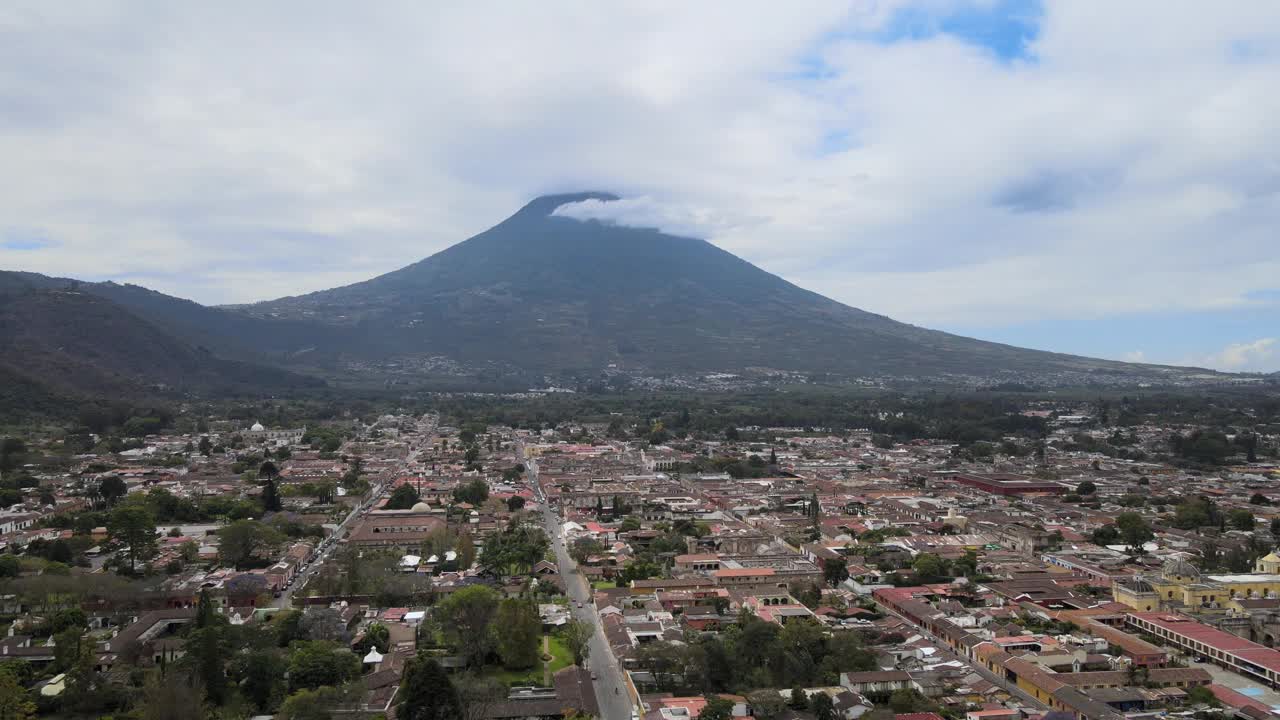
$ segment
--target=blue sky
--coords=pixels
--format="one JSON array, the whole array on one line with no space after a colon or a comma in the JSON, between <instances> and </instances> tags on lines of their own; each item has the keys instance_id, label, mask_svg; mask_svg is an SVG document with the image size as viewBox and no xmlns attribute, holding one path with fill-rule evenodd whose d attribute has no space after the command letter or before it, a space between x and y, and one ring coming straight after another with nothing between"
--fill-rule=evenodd
<instances>
[{"instance_id":1,"label":"blue sky","mask_svg":"<svg viewBox=\"0 0 1280 720\"><path fill-rule=\"evenodd\" d=\"M610 210L618 219L698 235L810 290L905 321L1020 345L1077 353L1244 370L1280 370L1280 254L1274 250L1280 206L1280 4L1238 0L1210 4L1095 0L894 0L601 4L565 0L524 7L482 0L469 4L382 6L379 11L297 2L200 7L158 3L100 3L87 10L31 0L0 7L0 267L91 279L122 279L207 303L248 302L351 283L403 266L487 228L539 193L609 189L629 198Z\"/></svg>"},{"instance_id":2,"label":"blue sky","mask_svg":"<svg viewBox=\"0 0 1280 720\"><path fill-rule=\"evenodd\" d=\"M1227 366L1216 355L1245 338L1268 338L1276 336L1280 306L1274 302L1254 308L1212 312L1147 313L1083 319L1054 319L1004 326L980 326L950 325L938 328L964 335L980 336L993 341L1090 356L1180 364Z\"/></svg>"},{"instance_id":3,"label":"blue sky","mask_svg":"<svg viewBox=\"0 0 1280 720\"><path fill-rule=\"evenodd\" d=\"M939 35L946 35L983 48L1005 62L1030 60L1034 57L1029 50L1038 33L1043 10L1042 3L1024 0L1000 0L986 4L961 4L938 11L937 6L921 5L900 7L894 11L885 26L872 34L878 41L887 44L928 40Z\"/></svg>"}]
</instances>

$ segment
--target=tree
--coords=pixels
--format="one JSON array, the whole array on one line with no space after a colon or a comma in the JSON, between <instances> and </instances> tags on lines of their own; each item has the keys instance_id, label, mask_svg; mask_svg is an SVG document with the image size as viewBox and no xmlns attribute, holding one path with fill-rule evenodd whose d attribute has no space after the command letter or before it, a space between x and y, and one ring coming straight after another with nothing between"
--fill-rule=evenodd
<instances>
[{"instance_id":1,"label":"tree","mask_svg":"<svg viewBox=\"0 0 1280 720\"><path fill-rule=\"evenodd\" d=\"M573 656L575 665L582 667L588 658L590 651L589 643L595 628L590 624L575 620L571 620L562 627L560 631L561 638Z\"/></svg>"},{"instance_id":2,"label":"tree","mask_svg":"<svg viewBox=\"0 0 1280 720\"><path fill-rule=\"evenodd\" d=\"M0 666L0 719L7 720L33 720L36 716L36 706L14 673L4 666Z\"/></svg>"},{"instance_id":3,"label":"tree","mask_svg":"<svg viewBox=\"0 0 1280 720\"><path fill-rule=\"evenodd\" d=\"M266 479L273 479L279 476L279 470L275 463L270 460L262 462L258 470L258 477Z\"/></svg>"},{"instance_id":4,"label":"tree","mask_svg":"<svg viewBox=\"0 0 1280 720\"><path fill-rule=\"evenodd\" d=\"M486 720L491 716L491 712L495 705L506 701L508 697L508 687L502 682L492 677L460 676L454 684L461 709L458 720Z\"/></svg>"},{"instance_id":5,"label":"tree","mask_svg":"<svg viewBox=\"0 0 1280 720\"><path fill-rule=\"evenodd\" d=\"M1208 705L1212 707L1220 707L1220 702L1210 689L1205 686L1194 686L1186 689L1186 699L1188 704L1196 705L1201 704Z\"/></svg>"},{"instance_id":6,"label":"tree","mask_svg":"<svg viewBox=\"0 0 1280 720\"><path fill-rule=\"evenodd\" d=\"M389 510L403 510L410 509L420 501L420 495L413 485L408 483L404 483L395 488L384 507Z\"/></svg>"},{"instance_id":7,"label":"tree","mask_svg":"<svg viewBox=\"0 0 1280 720\"><path fill-rule=\"evenodd\" d=\"M912 569L920 578L924 582L932 582L947 576L947 564L940 556L930 553L922 553L913 561Z\"/></svg>"},{"instance_id":8,"label":"tree","mask_svg":"<svg viewBox=\"0 0 1280 720\"><path fill-rule=\"evenodd\" d=\"M835 587L844 581L849 577L847 566L847 561L842 558L830 558L825 561L823 565L823 571L825 580L831 587Z\"/></svg>"},{"instance_id":9,"label":"tree","mask_svg":"<svg viewBox=\"0 0 1280 720\"><path fill-rule=\"evenodd\" d=\"M1078 484L1076 490L1077 494L1084 496L1092 495L1096 492L1097 488L1096 484L1088 479Z\"/></svg>"},{"instance_id":10,"label":"tree","mask_svg":"<svg viewBox=\"0 0 1280 720\"><path fill-rule=\"evenodd\" d=\"M489 628L496 614L500 600L499 594L490 587L482 585L471 585L451 594L438 604L434 613L445 630L446 639L460 651L467 660L468 666L475 667L482 665L485 657L494 648L494 636Z\"/></svg>"},{"instance_id":11,"label":"tree","mask_svg":"<svg viewBox=\"0 0 1280 720\"><path fill-rule=\"evenodd\" d=\"M116 507L108 518L107 528L109 536L115 541L127 546L131 572L136 572L138 560L149 558L154 554L157 542L155 534L155 521L150 511L143 505L126 503Z\"/></svg>"},{"instance_id":12,"label":"tree","mask_svg":"<svg viewBox=\"0 0 1280 720\"><path fill-rule=\"evenodd\" d=\"M284 541L284 536L274 528L259 521L246 519L236 521L218 530L219 544L219 554L223 563L231 565L237 569L249 562L260 553L267 554Z\"/></svg>"},{"instance_id":13,"label":"tree","mask_svg":"<svg viewBox=\"0 0 1280 720\"><path fill-rule=\"evenodd\" d=\"M16 578L20 574L21 568L21 563L17 557L7 553L0 555L0 578Z\"/></svg>"},{"instance_id":14,"label":"tree","mask_svg":"<svg viewBox=\"0 0 1280 720\"><path fill-rule=\"evenodd\" d=\"M212 444L208 436L202 436L197 446L200 454L206 457L210 457L212 450Z\"/></svg>"},{"instance_id":15,"label":"tree","mask_svg":"<svg viewBox=\"0 0 1280 720\"><path fill-rule=\"evenodd\" d=\"M523 526L510 527L486 538L480 558L481 565L493 572L504 574L512 574L529 570L535 564L544 558L549 545L545 534L541 529Z\"/></svg>"},{"instance_id":16,"label":"tree","mask_svg":"<svg viewBox=\"0 0 1280 720\"><path fill-rule=\"evenodd\" d=\"M470 568L474 563L476 559L476 552L474 543L469 533L463 532L458 537L455 543L455 550L459 556L457 560L459 569L465 570Z\"/></svg>"},{"instance_id":17,"label":"tree","mask_svg":"<svg viewBox=\"0 0 1280 720\"><path fill-rule=\"evenodd\" d=\"M796 687L791 690L789 703L790 707L796 710L803 710L808 708L808 697L800 687Z\"/></svg>"},{"instance_id":18,"label":"tree","mask_svg":"<svg viewBox=\"0 0 1280 720\"><path fill-rule=\"evenodd\" d=\"M158 673L152 674L147 680L141 700L138 704L141 711L138 720L169 720L180 717L191 717L193 708L201 707L204 702L205 693L198 677L191 673L183 671L169 671L162 674Z\"/></svg>"},{"instance_id":19,"label":"tree","mask_svg":"<svg viewBox=\"0 0 1280 720\"><path fill-rule=\"evenodd\" d=\"M1120 533L1114 525L1109 524L1095 529L1092 534L1092 539L1095 544L1102 546L1114 544L1120 537Z\"/></svg>"},{"instance_id":20,"label":"tree","mask_svg":"<svg viewBox=\"0 0 1280 720\"><path fill-rule=\"evenodd\" d=\"M633 561L627 565L617 574L616 579L618 586L628 586L635 580L642 580L652 578L660 575L662 571L661 567L654 563L645 561Z\"/></svg>"},{"instance_id":21,"label":"tree","mask_svg":"<svg viewBox=\"0 0 1280 720\"><path fill-rule=\"evenodd\" d=\"M336 642L311 640L296 642L289 656L288 673L290 689L313 689L325 686L340 686L360 675L361 668L359 658Z\"/></svg>"},{"instance_id":22,"label":"tree","mask_svg":"<svg viewBox=\"0 0 1280 720\"><path fill-rule=\"evenodd\" d=\"M390 634L388 628L380 623L371 623L365 630L362 638L359 643L355 646L358 653L363 656L367 654L370 649L377 649L379 653L385 654L389 648Z\"/></svg>"},{"instance_id":23,"label":"tree","mask_svg":"<svg viewBox=\"0 0 1280 720\"><path fill-rule=\"evenodd\" d=\"M683 678L687 680L689 676L685 674L687 653L685 647L671 642L660 641L642 644L637 650L634 661L652 675L655 686L661 693L675 688L677 679Z\"/></svg>"},{"instance_id":24,"label":"tree","mask_svg":"<svg viewBox=\"0 0 1280 720\"><path fill-rule=\"evenodd\" d=\"M814 694L810 701L810 711L814 716L816 720L836 720L837 717L832 698L824 692L819 692Z\"/></svg>"},{"instance_id":25,"label":"tree","mask_svg":"<svg viewBox=\"0 0 1280 720\"><path fill-rule=\"evenodd\" d=\"M1176 433L1169 438L1170 449L1178 456L1197 463L1212 464L1219 464L1235 452L1225 434L1215 430L1201 430L1197 429L1185 436Z\"/></svg>"},{"instance_id":26,"label":"tree","mask_svg":"<svg viewBox=\"0 0 1280 720\"><path fill-rule=\"evenodd\" d=\"M932 709L932 704L918 691L914 689L899 689L892 693L889 700L889 705L895 713L925 712Z\"/></svg>"},{"instance_id":27,"label":"tree","mask_svg":"<svg viewBox=\"0 0 1280 720\"><path fill-rule=\"evenodd\" d=\"M1268 505L1271 503L1266 496L1260 493L1254 493L1250 499L1250 504L1257 505Z\"/></svg>"},{"instance_id":28,"label":"tree","mask_svg":"<svg viewBox=\"0 0 1280 720\"><path fill-rule=\"evenodd\" d=\"M194 623L194 627L198 629L208 627L216 624L218 617L213 603L211 599L207 588L202 588L198 596L197 611L196 617Z\"/></svg>"},{"instance_id":29,"label":"tree","mask_svg":"<svg viewBox=\"0 0 1280 720\"><path fill-rule=\"evenodd\" d=\"M70 627L53 636L54 648L54 669L58 672L67 672L83 659L86 654L91 654L93 644L91 640L86 638L84 629L79 627Z\"/></svg>"},{"instance_id":30,"label":"tree","mask_svg":"<svg viewBox=\"0 0 1280 720\"><path fill-rule=\"evenodd\" d=\"M403 703L396 717L406 720L452 720L462 713L457 691L437 661L420 651L418 655L406 663L402 687Z\"/></svg>"},{"instance_id":31,"label":"tree","mask_svg":"<svg viewBox=\"0 0 1280 720\"><path fill-rule=\"evenodd\" d=\"M710 695L705 697L706 704L697 717L701 720L732 720L733 702L718 696Z\"/></svg>"},{"instance_id":32,"label":"tree","mask_svg":"<svg viewBox=\"0 0 1280 720\"><path fill-rule=\"evenodd\" d=\"M822 590L815 584L810 583L803 587L799 587L794 585L790 588L791 594L805 606L810 609L815 609L821 604L822 596Z\"/></svg>"},{"instance_id":33,"label":"tree","mask_svg":"<svg viewBox=\"0 0 1280 720\"><path fill-rule=\"evenodd\" d=\"M1125 512L1117 516L1116 527L1120 537L1130 549L1136 552L1141 551L1144 544L1153 538L1154 534L1141 514L1134 512Z\"/></svg>"},{"instance_id":34,"label":"tree","mask_svg":"<svg viewBox=\"0 0 1280 720\"><path fill-rule=\"evenodd\" d=\"M116 475L108 475L102 479L98 487L98 493L108 507L115 505L116 502L127 494L127 486L124 480Z\"/></svg>"},{"instance_id":35,"label":"tree","mask_svg":"<svg viewBox=\"0 0 1280 720\"><path fill-rule=\"evenodd\" d=\"M326 686L313 689L302 689L287 698L276 717L282 720L332 720L335 709L349 699L349 693L340 688Z\"/></svg>"},{"instance_id":36,"label":"tree","mask_svg":"<svg viewBox=\"0 0 1280 720\"><path fill-rule=\"evenodd\" d=\"M583 537L576 540L571 547L570 554L575 561L579 563L586 563L591 556L602 554L605 550L605 546L599 541L589 537Z\"/></svg>"},{"instance_id":37,"label":"tree","mask_svg":"<svg viewBox=\"0 0 1280 720\"><path fill-rule=\"evenodd\" d=\"M505 667L512 670L520 670L534 667L540 659L541 619L536 607L531 601L513 598L502 600L498 608L495 620L497 629L497 649Z\"/></svg>"},{"instance_id":38,"label":"tree","mask_svg":"<svg viewBox=\"0 0 1280 720\"><path fill-rule=\"evenodd\" d=\"M1272 519L1270 526L1271 533L1273 537L1280 537L1280 517ZM0 576L4 576L1 573Z\"/></svg>"},{"instance_id":39,"label":"tree","mask_svg":"<svg viewBox=\"0 0 1280 720\"><path fill-rule=\"evenodd\" d=\"M233 664L232 673L246 699L250 701L259 712L265 712L273 705L273 701L282 694L287 666L277 649L258 649L239 656Z\"/></svg>"},{"instance_id":40,"label":"tree","mask_svg":"<svg viewBox=\"0 0 1280 720\"><path fill-rule=\"evenodd\" d=\"M69 628L87 628L88 623L86 614L79 608L67 608L56 611L48 622L49 629L54 634L60 633Z\"/></svg>"},{"instance_id":41,"label":"tree","mask_svg":"<svg viewBox=\"0 0 1280 720\"><path fill-rule=\"evenodd\" d=\"M1231 510L1228 514L1227 520L1230 525L1237 530L1250 531L1254 529L1256 522L1254 515L1250 510L1240 508Z\"/></svg>"},{"instance_id":42,"label":"tree","mask_svg":"<svg viewBox=\"0 0 1280 720\"><path fill-rule=\"evenodd\" d=\"M1209 571L1217 568L1222 559L1220 550L1217 544L1211 541L1206 541L1201 548L1200 566L1202 570Z\"/></svg>"},{"instance_id":43,"label":"tree","mask_svg":"<svg viewBox=\"0 0 1280 720\"><path fill-rule=\"evenodd\" d=\"M1215 503L1204 497L1186 499L1177 506L1173 522L1174 526L1180 529L1193 529L1201 527L1219 525L1221 516Z\"/></svg>"},{"instance_id":44,"label":"tree","mask_svg":"<svg viewBox=\"0 0 1280 720\"><path fill-rule=\"evenodd\" d=\"M776 720L786 711L786 703L777 691L766 689L751 692L746 696L755 717L761 720Z\"/></svg>"},{"instance_id":45,"label":"tree","mask_svg":"<svg viewBox=\"0 0 1280 720\"><path fill-rule=\"evenodd\" d=\"M467 503L477 507L489 498L489 489L487 483L482 479L477 478L457 488L453 494L455 501L461 503Z\"/></svg>"},{"instance_id":46,"label":"tree","mask_svg":"<svg viewBox=\"0 0 1280 720\"><path fill-rule=\"evenodd\" d=\"M282 508L282 502L278 491L276 477L270 476L264 480L262 496L263 512L279 512Z\"/></svg>"},{"instance_id":47,"label":"tree","mask_svg":"<svg viewBox=\"0 0 1280 720\"><path fill-rule=\"evenodd\" d=\"M27 451L25 443L21 438L4 438L0 440L0 473L4 473L17 467L23 462L23 457Z\"/></svg>"},{"instance_id":48,"label":"tree","mask_svg":"<svg viewBox=\"0 0 1280 720\"><path fill-rule=\"evenodd\" d=\"M509 512L515 512L524 508L526 504L526 500L523 496L517 495L513 495L506 499L506 502Z\"/></svg>"},{"instance_id":49,"label":"tree","mask_svg":"<svg viewBox=\"0 0 1280 720\"><path fill-rule=\"evenodd\" d=\"M659 420L654 422L651 427L647 439L651 445L663 445L670 437L670 435L664 426L663 422Z\"/></svg>"},{"instance_id":50,"label":"tree","mask_svg":"<svg viewBox=\"0 0 1280 720\"><path fill-rule=\"evenodd\" d=\"M1253 433L1247 433L1236 436L1235 442L1246 448L1246 462L1255 464L1258 460L1257 452L1259 437Z\"/></svg>"},{"instance_id":51,"label":"tree","mask_svg":"<svg viewBox=\"0 0 1280 720\"><path fill-rule=\"evenodd\" d=\"M221 705L227 694L226 664L231 657L233 650L226 631L225 619L219 618L223 623L195 629L187 636L185 645L186 655L183 659L204 686L207 699L215 705Z\"/></svg>"}]
</instances>

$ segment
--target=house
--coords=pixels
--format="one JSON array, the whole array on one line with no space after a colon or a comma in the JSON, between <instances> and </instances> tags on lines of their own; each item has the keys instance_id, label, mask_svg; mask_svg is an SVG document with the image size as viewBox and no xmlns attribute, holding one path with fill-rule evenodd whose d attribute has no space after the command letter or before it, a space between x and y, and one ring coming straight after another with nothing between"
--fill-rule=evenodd
<instances>
[{"instance_id":1,"label":"house","mask_svg":"<svg viewBox=\"0 0 1280 720\"><path fill-rule=\"evenodd\" d=\"M386 514L370 513L361 520L351 532L345 542L359 549L394 549L406 554L414 552L435 532L444 528L446 524L444 519L423 513Z\"/></svg>"},{"instance_id":2,"label":"house","mask_svg":"<svg viewBox=\"0 0 1280 720\"><path fill-rule=\"evenodd\" d=\"M874 671L847 673L840 673L840 685L849 691L860 694L889 694L896 690L912 688L912 682L908 673L903 670L890 670L886 671Z\"/></svg>"},{"instance_id":3,"label":"house","mask_svg":"<svg viewBox=\"0 0 1280 720\"><path fill-rule=\"evenodd\" d=\"M12 513L4 512L0 514L0 535L16 532L27 529L39 519L40 515L36 513Z\"/></svg>"}]
</instances>

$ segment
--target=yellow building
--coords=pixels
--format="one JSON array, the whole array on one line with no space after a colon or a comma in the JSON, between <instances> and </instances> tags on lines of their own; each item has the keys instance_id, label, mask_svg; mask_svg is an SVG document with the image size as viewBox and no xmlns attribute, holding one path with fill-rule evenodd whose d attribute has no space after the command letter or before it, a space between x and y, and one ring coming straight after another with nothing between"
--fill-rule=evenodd
<instances>
[{"instance_id":1,"label":"yellow building","mask_svg":"<svg viewBox=\"0 0 1280 720\"><path fill-rule=\"evenodd\" d=\"M1280 556L1272 553L1258 560L1254 573L1232 574L1203 574L1186 559L1175 559L1165 563L1159 575L1139 576L1127 581L1118 581L1113 584L1113 599L1138 611L1176 610L1186 612L1241 609L1234 601L1244 599L1280 597Z\"/></svg>"}]
</instances>

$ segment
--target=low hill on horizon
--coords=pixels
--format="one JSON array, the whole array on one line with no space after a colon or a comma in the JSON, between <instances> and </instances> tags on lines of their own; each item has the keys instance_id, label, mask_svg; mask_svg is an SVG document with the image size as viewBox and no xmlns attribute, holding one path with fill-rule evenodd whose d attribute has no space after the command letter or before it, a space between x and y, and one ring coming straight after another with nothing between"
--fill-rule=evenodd
<instances>
[{"instance_id":1,"label":"low hill on horizon","mask_svg":"<svg viewBox=\"0 0 1280 720\"><path fill-rule=\"evenodd\" d=\"M278 368L222 358L205 348L190 344L114 302L80 288L59 287L57 281L43 276L16 278L11 273L0 273L0 383L6 387L0 394L0 409L21 415L71 406L79 402L193 392L220 395L255 394L323 385L321 381Z\"/></svg>"}]
</instances>

